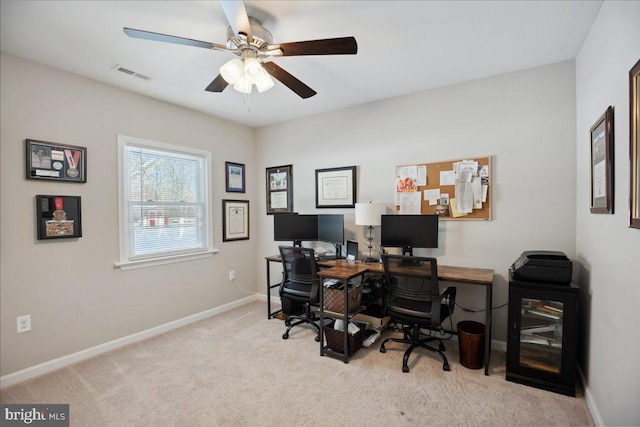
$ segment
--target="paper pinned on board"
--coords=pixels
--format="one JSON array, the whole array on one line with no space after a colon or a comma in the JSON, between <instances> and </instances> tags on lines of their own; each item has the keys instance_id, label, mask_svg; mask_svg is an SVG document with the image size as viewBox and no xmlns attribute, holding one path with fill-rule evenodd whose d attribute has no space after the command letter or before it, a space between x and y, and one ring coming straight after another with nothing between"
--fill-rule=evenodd
<instances>
[{"instance_id":1,"label":"paper pinned on board","mask_svg":"<svg viewBox=\"0 0 640 427\"><path fill-rule=\"evenodd\" d=\"M438 204L438 200L440 199L440 189L438 188L436 189L428 189L424 190L424 200L427 200L431 206Z\"/></svg>"},{"instance_id":2,"label":"paper pinned on board","mask_svg":"<svg viewBox=\"0 0 640 427\"><path fill-rule=\"evenodd\" d=\"M456 185L455 184L455 175L453 170L448 170L450 171L440 171L440 186Z\"/></svg>"},{"instance_id":3,"label":"paper pinned on board","mask_svg":"<svg viewBox=\"0 0 640 427\"><path fill-rule=\"evenodd\" d=\"M400 214L421 214L421 205L422 201L420 192L407 192L403 193L398 193L399 195L400 208L399 211Z\"/></svg>"},{"instance_id":4,"label":"paper pinned on board","mask_svg":"<svg viewBox=\"0 0 640 427\"><path fill-rule=\"evenodd\" d=\"M459 217L467 215L466 213L460 213L457 208L457 202L456 198L451 198L450 201L450 210L452 217L456 218Z\"/></svg>"}]
</instances>

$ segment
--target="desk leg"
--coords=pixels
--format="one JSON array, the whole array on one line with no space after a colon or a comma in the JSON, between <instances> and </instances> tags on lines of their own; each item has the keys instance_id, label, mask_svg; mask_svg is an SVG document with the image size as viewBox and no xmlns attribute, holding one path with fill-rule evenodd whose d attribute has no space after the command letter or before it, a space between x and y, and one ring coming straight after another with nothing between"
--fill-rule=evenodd
<instances>
[{"instance_id":1,"label":"desk leg","mask_svg":"<svg viewBox=\"0 0 640 427\"><path fill-rule=\"evenodd\" d=\"M320 278L319 297L319 302L320 324L320 330L319 334L320 342L320 356L325 356L324 349L324 305L323 300L324 302L324 279Z\"/></svg>"},{"instance_id":2,"label":"desk leg","mask_svg":"<svg viewBox=\"0 0 640 427\"><path fill-rule=\"evenodd\" d=\"M485 321L486 327L485 332L485 344L484 365L485 375L488 376L489 374L489 367L491 347L492 337L492 284L490 285L486 285L486 302Z\"/></svg>"},{"instance_id":3,"label":"desk leg","mask_svg":"<svg viewBox=\"0 0 640 427\"><path fill-rule=\"evenodd\" d=\"M269 319L272 317L271 312L271 298L270 291L271 293L270 276L270 263L268 259L266 262L266 269L267 291L267 318Z\"/></svg>"},{"instance_id":4,"label":"desk leg","mask_svg":"<svg viewBox=\"0 0 640 427\"><path fill-rule=\"evenodd\" d=\"M271 289L279 286L279 284L272 285L270 282L270 261L266 259L266 272L267 278L266 276L267 290L267 318L269 319L283 311L281 309L271 312Z\"/></svg>"}]
</instances>

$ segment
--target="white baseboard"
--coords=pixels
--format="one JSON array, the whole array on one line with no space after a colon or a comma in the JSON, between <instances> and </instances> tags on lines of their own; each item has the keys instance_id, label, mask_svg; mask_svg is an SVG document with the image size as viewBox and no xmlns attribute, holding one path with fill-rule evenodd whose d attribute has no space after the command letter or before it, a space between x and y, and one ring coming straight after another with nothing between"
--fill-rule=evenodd
<instances>
[{"instance_id":1,"label":"white baseboard","mask_svg":"<svg viewBox=\"0 0 640 427\"><path fill-rule=\"evenodd\" d=\"M0 388L4 388L35 377L70 365L141 340L164 333L169 331L230 310L241 306L256 300L266 300L266 295L255 294L236 301L177 320L127 336L49 361L0 377Z\"/></svg>"},{"instance_id":2,"label":"white baseboard","mask_svg":"<svg viewBox=\"0 0 640 427\"><path fill-rule=\"evenodd\" d=\"M580 366L578 364L577 369L578 375L584 389L586 403L596 426L604 426L605 424L600 414L592 393Z\"/></svg>"}]
</instances>

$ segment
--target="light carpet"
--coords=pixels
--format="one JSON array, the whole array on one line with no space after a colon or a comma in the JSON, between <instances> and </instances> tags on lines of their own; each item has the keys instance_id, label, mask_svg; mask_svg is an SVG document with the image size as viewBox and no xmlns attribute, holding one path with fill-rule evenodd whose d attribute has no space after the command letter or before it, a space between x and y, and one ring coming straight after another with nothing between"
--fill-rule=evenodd
<instances>
[{"instance_id":1,"label":"light carpet","mask_svg":"<svg viewBox=\"0 0 640 427\"><path fill-rule=\"evenodd\" d=\"M0 403L70 403L70 426L315 426L319 425L370 426L594 426L581 389L575 398L505 381L505 353L493 350L489 376L484 376L484 369L472 370L459 365L457 341L446 342L451 371L446 373L438 356L423 349L415 350L409 361L410 373L403 373L401 369L404 346L390 343L385 354L379 352L379 341L358 351L347 364L335 358L319 356L319 345L310 329L295 327L287 341L280 338L286 328L281 320L266 318L266 303L253 302L244 306L1 390Z\"/></svg>"}]
</instances>

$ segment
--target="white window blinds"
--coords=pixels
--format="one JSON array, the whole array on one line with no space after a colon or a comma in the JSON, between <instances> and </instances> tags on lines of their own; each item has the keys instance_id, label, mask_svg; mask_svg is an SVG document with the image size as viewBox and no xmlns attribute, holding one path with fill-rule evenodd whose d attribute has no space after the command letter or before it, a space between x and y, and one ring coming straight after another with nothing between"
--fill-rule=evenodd
<instances>
[{"instance_id":1,"label":"white window blinds","mask_svg":"<svg viewBox=\"0 0 640 427\"><path fill-rule=\"evenodd\" d=\"M126 137L120 137L122 174L121 199L121 238L125 240L121 246L121 262L150 259L202 252L210 250L208 199L208 153L195 150Z\"/></svg>"}]
</instances>

